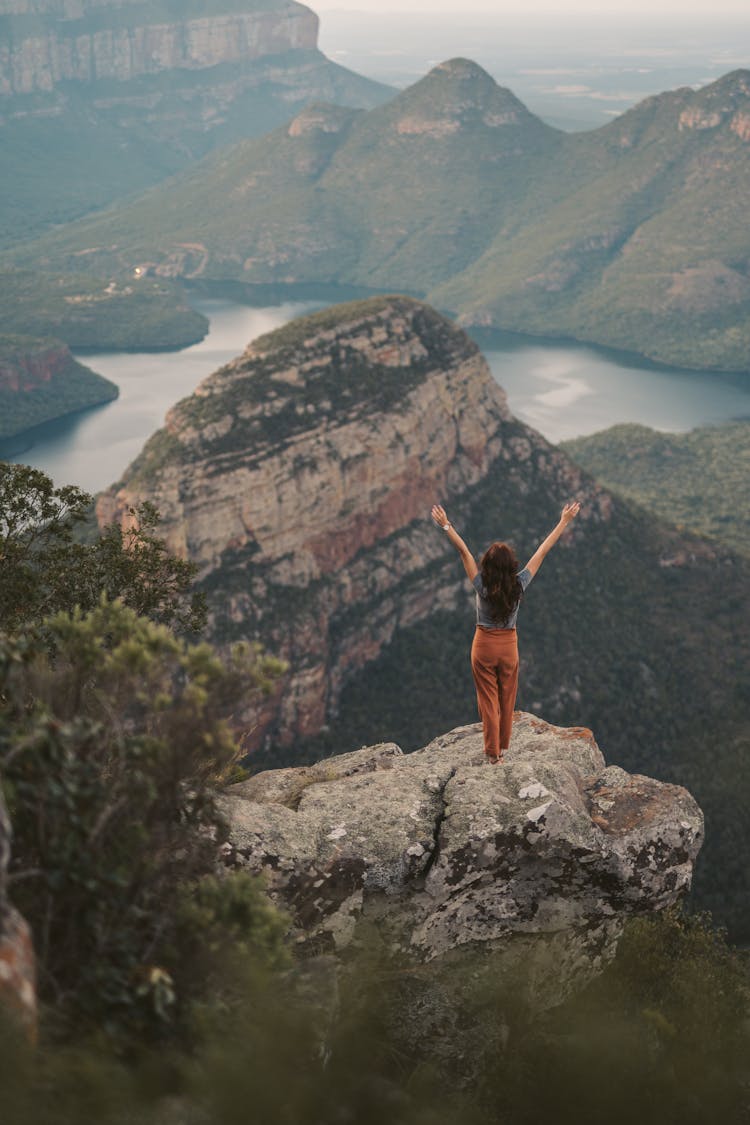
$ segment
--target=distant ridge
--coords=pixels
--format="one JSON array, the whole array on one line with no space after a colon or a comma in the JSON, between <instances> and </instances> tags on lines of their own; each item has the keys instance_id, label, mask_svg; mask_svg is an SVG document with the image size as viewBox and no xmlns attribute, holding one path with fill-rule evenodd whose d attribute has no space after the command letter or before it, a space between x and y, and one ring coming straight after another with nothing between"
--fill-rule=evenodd
<instances>
[{"instance_id":1,"label":"distant ridge","mask_svg":"<svg viewBox=\"0 0 750 1125\"><path fill-rule=\"evenodd\" d=\"M287 120L315 98L348 105L370 107L391 96L392 90L330 61L317 48L319 17L306 6L290 0L57 0L0 0L0 244L15 242L138 191L191 164L216 147L262 134Z\"/></svg>"},{"instance_id":2,"label":"distant ridge","mask_svg":"<svg viewBox=\"0 0 750 1125\"><path fill-rule=\"evenodd\" d=\"M476 63L452 58L386 104L362 113L318 106L268 136L227 149L133 202L55 233L14 253L16 262L42 261L52 270L95 269L111 275L137 268L155 276L264 283L332 283L410 292L458 314L463 324L494 326L539 335L567 336L637 352L662 362L703 369L747 369L750 341L750 70L736 70L699 91L683 88L649 98L603 128L569 135L544 124Z\"/></svg>"}]
</instances>

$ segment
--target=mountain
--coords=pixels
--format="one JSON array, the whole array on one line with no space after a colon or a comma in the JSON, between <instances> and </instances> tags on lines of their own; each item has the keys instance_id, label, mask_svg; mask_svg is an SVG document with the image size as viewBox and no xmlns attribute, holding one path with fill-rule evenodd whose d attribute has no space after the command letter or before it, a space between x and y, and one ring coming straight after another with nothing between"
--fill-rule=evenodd
<instances>
[{"instance_id":1,"label":"mountain","mask_svg":"<svg viewBox=\"0 0 750 1125\"><path fill-rule=\"evenodd\" d=\"M211 149L274 128L312 100L321 99L356 106L373 106L393 92L332 63L317 48L318 18L310 9L291 0L0 0L0 201L0 243L10 243L138 191L187 166Z\"/></svg>"},{"instance_id":2,"label":"mountain","mask_svg":"<svg viewBox=\"0 0 750 1125\"><path fill-rule=\"evenodd\" d=\"M349 279L356 284L375 287L395 283L421 291L456 274L478 255L505 209L520 201L528 190L529 169L560 144L561 135L532 116L509 91L501 89L480 67L460 59L439 66L409 90L367 114L322 105L308 108L289 125L261 139L241 143L148 194L130 207L115 209L17 252L19 259L48 258L55 267L130 271L140 264L158 275L285 282ZM197 249L187 257L181 247L189 242Z\"/></svg>"},{"instance_id":3,"label":"mountain","mask_svg":"<svg viewBox=\"0 0 750 1125\"><path fill-rule=\"evenodd\" d=\"M563 443L561 448L606 486L634 500L663 519L710 537L737 551L750 554L750 421L738 421L723 425L696 428L688 433L661 433L641 425L619 425L598 433Z\"/></svg>"},{"instance_id":4,"label":"mountain","mask_svg":"<svg viewBox=\"0 0 750 1125\"><path fill-rule=\"evenodd\" d=\"M683 89L650 98L599 131L571 136L541 191L534 190L525 211L518 213L516 226L500 231L481 257L462 274L432 293L433 299L463 310L466 319L492 321L527 332L565 335L638 352L664 362L698 368L746 369L750 329L750 230L745 220L750 197L750 71L737 71L700 90Z\"/></svg>"},{"instance_id":5,"label":"mountain","mask_svg":"<svg viewBox=\"0 0 750 1125\"><path fill-rule=\"evenodd\" d=\"M458 314L464 323L582 339L634 351L664 362L702 369L746 369L750 338L750 252L750 71L737 71L700 90L682 89L648 99L605 127L587 133L565 134L545 125L473 63L458 58L442 64L390 102L363 113L315 106L269 136L233 147L135 201L69 227L18 250L12 260L23 265L39 259L53 269L97 269L104 277L137 268L160 276L268 283L336 283L412 292Z\"/></svg>"},{"instance_id":6,"label":"mountain","mask_svg":"<svg viewBox=\"0 0 750 1125\"><path fill-rule=\"evenodd\" d=\"M391 738L408 750L476 716L468 656L473 628L473 602L457 558L428 517L432 502L441 500L475 552L501 534L528 558L573 495L584 502L580 517L530 590L521 611L522 705L556 723L589 725L624 767L689 785L710 819L705 862L698 872L699 895L736 927L750 927L745 901L750 840L745 820L746 686L750 651L747 594L750 564L744 557L663 523L595 484L572 460L512 416L475 343L431 308L407 297L382 297L328 309L253 342L243 355L211 376L175 408L118 484L98 498L99 521L128 520L128 507L149 499L161 511L169 547L196 562L210 611L209 636L220 643L259 641L289 662L286 676L261 713L238 715L257 763L280 765Z\"/></svg>"},{"instance_id":7,"label":"mountain","mask_svg":"<svg viewBox=\"0 0 750 1125\"><path fill-rule=\"evenodd\" d=\"M110 401L117 396L117 388L113 383L76 362L66 346L59 341L0 335L0 438L6 438L63 414Z\"/></svg>"}]
</instances>

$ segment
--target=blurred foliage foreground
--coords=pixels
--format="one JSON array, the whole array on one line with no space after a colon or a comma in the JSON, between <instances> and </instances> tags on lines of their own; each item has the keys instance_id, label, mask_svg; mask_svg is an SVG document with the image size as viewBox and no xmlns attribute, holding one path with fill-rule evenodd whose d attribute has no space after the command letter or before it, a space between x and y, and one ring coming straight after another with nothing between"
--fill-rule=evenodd
<instances>
[{"instance_id":1,"label":"blurred foliage foreground","mask_svg":"<svg viewBox=\"0 0 750 1125\"><path fill-rule=\"evenodd\" d=\"M260 883L240 873L218 877L215 856L224 831L215 796L234 775L240 749L228 718L238 701L270 690L282 666L255 650L237 649L225 657L172 631L195 627L197 607L185 604L191 573L173 566L148 521L127 538L113 527L89 547L76 542L72 529L84 518L88 497L60 489L32 470L0 465L0 567L0 773L15 832L8 893L34 929L39 971L40 1038L32 1047L12 1022L0 1020L0 1117L4 1125L279 1125L536 1123L545 1112L559 1122L669 1122L750 1121L750 977L746 962L707 918L674 910L630 923L610 968L572 998L546 1012L527 1000L534 990L517 963L510 974L499 957L496 977L476 972L470 953L442 968L414 963L365 932L338 965L324 955L298 964L285 941L286 919L271 906ZM441 971L453 977L449 1010L431 990Z\"/></svg>"}]
</instances>

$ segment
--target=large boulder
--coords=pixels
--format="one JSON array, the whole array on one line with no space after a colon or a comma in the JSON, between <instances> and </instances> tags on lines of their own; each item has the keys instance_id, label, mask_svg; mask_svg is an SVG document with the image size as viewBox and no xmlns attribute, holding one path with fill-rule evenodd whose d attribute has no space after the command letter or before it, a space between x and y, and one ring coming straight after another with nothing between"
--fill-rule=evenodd
<instances>
[{"instance_id":1,"label":"large boulder","mask_svg":"<svg viewBox=\"0 0 750 1125\"><path fill-rule=\"evenodd\" d=\"M674 902L690 885L693 865L703 839L703 815L686 789L607 766L590 730L554 727L528 714L518 713L505 763L495 766L485 764L480 726L460 727L406 756L393 743L369 747L303 767L266 771L230 788L223 803L231 834L225 849L226 864L266 875L270 896L291 914L294 937L302 948L341 950L353 939L359 919L373 920L394 945L424 961L452 958L459 949L492 951L513 944L509 939L545 935L546 957L559 965L567 957L598 967L611 955L626 916L659 910Z\"/></svg>"}]
</instances>

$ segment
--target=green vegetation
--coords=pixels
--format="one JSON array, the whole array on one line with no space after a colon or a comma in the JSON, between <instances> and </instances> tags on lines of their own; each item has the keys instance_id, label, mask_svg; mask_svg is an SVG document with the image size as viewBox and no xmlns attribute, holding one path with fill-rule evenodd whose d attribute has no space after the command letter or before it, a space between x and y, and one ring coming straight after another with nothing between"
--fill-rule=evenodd
<instances>
[{"instance_id":1,"label":"green vegetation","mask_svg":"<svg viewBox=\"0 0 750 1125\"><path fill-rule=\"evenodd\" d=\"M59 341L34 339L29 337L0 335L0 439L9 437L38 424L71 412L108 402L117 397L118 389L113 383L75 361ZM50 355L55 349L61 354L53 358L54 372L48 382L37 381L32 374L28 379L28 367L35 359L44 361L44 354ZM14 390L7 386L8 378L17 372L22 389ZM25 389L23 385L26 381L37 384Z\"/></svg>"},{"instance_id":2,"label":"green vegetation","mask_svg":"<svg viewBox=\"0 0 750 1125\"><path fill-rule=\"evenodd\" d=\"M154 1024L174 1022L173 1010L201 992L183 959L196 940L189 923L207 902L205 887L192 907L185 888L213 871L220 820L213 794L240 754L226 717L242 693L256 694L268 685L275 668L246 649L226 665L206 644L190 646L127 607L104 600L90 614L60 612L17 641L0 641L0 770L14 834L11 880L14 901L33 928L42 998L60 1020L71 1021L77 1029L103 1027L113 1033L149 1034Z\"/></svg>"},{"instance_id":3,"label":"green vegetation","mask_svg":"<svg viewBox=\"0 0 750 1125\"><path fill-rule=\"evenodd\" d=\"M568 336L638 352L664 362L693 368L745 370L750 339L750 237L745 219L750 179L750 148L739 134L750 105L746 71L737 71L698 91L685 89L651 98L600 130L568 135L547 127L473 63L453 59L386 104L365 113L322 108L304 113L295 127L227 149L135 201L73 225L15 250L11 260L23 264L44 257L56 268L71 268L72 255L93 247L107 247L102 260L110 271L128 270L144 260L164 262L187 244L199 245L201 278L259 283L338 283L411 292L474 322L540 335Z\"/></svg>"},{"instance_id":4,"label":"green vegetation","mask_svg":"<svg viewBox=\"0 0 750 1125\"><path fill-rule=\"evenodd\" d=\"M1 1042L0 1065L6 1125L75 1125L92 1118L102 1125L153 1125L171 1119L239 1125L253 1119L271 1125L353 1122L402 1125L530 1125L546 1115L566 1125L596 1125L604 1112L613 1125L704 1125L709 1120L747 1121L749 975L747 967L705 917L689 918L678 910L629 923L614 963L581 993L550 1011L535 1010L523 997L540 989L523 960L506 969L501 950L493 954L491 975L468 950L448 967L416 965L371 940L352 952L334 987L330 964L282 972L257 952L256 931L246 930L243 944L236 909L235 924L223 946L225 961L223 1003L206 1004L190 1053L176 1047L135 1051L126 1063L98 1041L47 1045L34 1053L7 1030ZM441 982L456 1000L448 1006ZM224 904L232 891L224 884Z\"/></svg>"},{"instance_id":5,"label":"green vegetation","mask_svg":"<svg viewBox=\"0 0 750 1125\"><path fill-rule=\"evenodd\" d=\"M91 36L96 73L110 72L114 36L131 40L127 52L133 77L61 82L53 88L15 95L4 94L5 113L0 128L0 247L11 246L142 191L193 164L210 150L276 129L311 98L347 104L374 105L388 97L391 90L328 61L318 50L293 48L291 35L284 42L286 0L133 0L129 3L80 6L79 18L60 18L56 10L0 15L0 41L16 52L27 37L37 41L33 56L41 59L39 44L50 42L53 57L57 46L84 64L80 44ZM280 13L275 35L267 37L275 55L202 67L166 68L151 74L161 29L172 24L169 41L184 33L185 21L196 18L206 20L233 13L249 16L258 11L263 25L251 32L252 45L262 47L269 26L262 13Z\"/></svg>"},{"instance_id":6,"label":"green vegetation","mask_svg":"<svg viewBox=\"0 0 750 1125\"><path fill-rule=\"evenodd\" d=\"M268 692L283 666L253 646L236 646L222 661L209 645L179 640L167 625L196 629L205 619L200 599L189 595L195 568L170 557L153 531L158 519L152 508L130 513L137 525L127 534L112 525L90 546L74 542L73 533L85 518L91 499L72 485L56 490L47 476L24 466L0 466L0 777L15 831L10 876L14 900L33 927L41 998L56 1035L100 1031L115 1039L180 1033L204 995L206 942L232 946L252 940L255 953L275 965L284 960L279 944L284 928L253 881L241 878L221 893L211 878L223 829L215 798L220 785L235 776L240 746L228 719L235 707Z\"/></svg>"},{"instance_id":7,"label":"green vegetation","mask_svg":"<svg viewBox=\"0 0 750 1125\"><path fill-rule=\"evenodd\" d=\"M9 891L34 930L41 1002L40 1042L33 1047L0 1012L0 1072L4 1125L160 1125L170 1120L239 1125L251 1119L270 1125L392 1122L396 1125L531 1125L542 1114L576 1125L600 1122L604 1103L613 1125L701 1125L714 1117L740 1123L747 1110L749 967L705 916L689 916L678 908L629 922L612 965L564 1002L550 1007L546 989L559 989L559 959L544 951L545 935L520 940L542 942L542 961L501 951L462 950L444 963L417 964L373 932L362 931L336 967L329 957L298 960L284 939L289 921L269 903L261 883L240 873L215 876L216 850L225 832L216 797L234 774L239 748L225 719L239 698L254 698L271 687L282 667L254 650L235 649L223 663L209 646L177 640L168 628L107 597L102 584L92 609L71 611L52 595L26 618L24 633L0 633L0 774L15 829ZM4 575L23 584L28 555L53 568L57 552L70 552L70 517L83 503L77 489L54 490L30 470L13 469L6 478L0 512L13 515L0 550ZM142 585L141 604L164 618L153 596L153 556L135 551L133 581ZM73 585L82 559L67 553Z\"/></svg>"},{"instance_id":8,"label":"green vegetation","mask_svg":"<svg viewBox=\"0 0 750 1125\"><path fill-rule=\"evenodd\" d=\"M408 311L419 308L432 322L435 327L446 325L444 319L426 306L406 296L386 294L339 304L293 320L277 329L253 340L253 351L258 352L293 352L303 347L308 338L335 328L340 329L349 322L380 314L390 308L401 307Z\"/></svg>"},{"instance_id":9,"label":"green vegetation","mask_svg":"<svg viewBox=\"0 0 750 1125\"><path fill-rule=\"evenodd\" d=\"M605 486L634 500L662 519L714 539L736 550L750 554L750 422L740 421L720 426L702 427L685 434L662 433L640 425L619 425L602 432L563 443L561 448Z\"/></svg>"},{"instance_id":10,"label":"green vegetation","mask_svg":"<svg viewBox=\"0 0 750 1125\"><path fill-rule=\"evenodd\" d=\"M0 630L13 631L29 626L38 626L44 617L62 611L95 609L102 594L111 599L119 598L134 611L164 625L192 632L201 629L205 622L204 598L190 590L196 573L195 565L172 557L154 531L158 524L158 513L148 504L129 511L130 528L124 531L119 524L111 524L90 542L79 541L85 536L76 536L89 519L92 497L74 485L57 488L45 473L29 467L0 462L0 557L3 581L0 585Z\"/></svg>"},{"instance_id":11,"label":"green vegetation","mask_svg":"<svg viewBox=\"0 0 750 1125\"><path fill-rule=\"evenodd\" d=\"M50 334L64 341L69 347L83 349L162 349L183 347L201 340L209 327L206 318L188 307L179 288L168 282L130 276L101 280L85 274L56 274L16 269L0 273L3 300L0 309L0 333L40 336Z\"/></svg>"}]
</instances>

